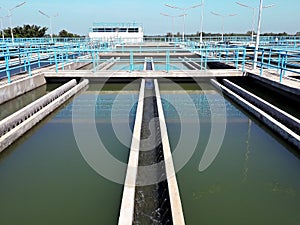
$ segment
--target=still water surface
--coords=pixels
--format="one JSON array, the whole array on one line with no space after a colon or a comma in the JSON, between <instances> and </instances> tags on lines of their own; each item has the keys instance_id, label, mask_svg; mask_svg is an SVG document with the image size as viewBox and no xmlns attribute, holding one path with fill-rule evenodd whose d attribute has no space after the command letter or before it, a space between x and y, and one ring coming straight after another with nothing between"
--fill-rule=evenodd
<instances>
[{"instance_id":1,"label":"still water surface","mask_svg":"<svg viewBox=\"0 0 300 225\"><path fill-rule=\"evenodd\" d=\"M55 224L76 225L117 224L122 194L123 186L106 179L95 172L82 157L75 140L72 127L72 100L55 112L7 150L0 155L0 191L2 195L0 203L0 224L7 225L51 225ZM76 101L83 109L97 97L95 118L98 133L106 148L121 161L127 162L129 150L128 146L131 141L131 134L127 135L126 145L122 144L117 138L111 125L111 110L117 95L124 95L129 100L117 106L122 109L123 105L127 109L129 103L132 108L130 116L121 110L118 116L117 127L126 121L132 128L138 94L139 84L134 85L129 92L122 92L122 85L107 84L103 91L99 91L99 85L90 85L89 89L76 97ZM118 173L125 178L125 170Z\"/></svg>"},{"instance_id":2,"label":"still water surface","mask_svg":"<svg viewBox=\"0 0 300 225\"><path fill-rule=\"evenodd\" d=\"M186 224L191 225L203 224L208 225L240 224L245 225L264 225L268 224L277 225L287 224L292 225L299 225L300 217L299 211L300 207L300 167L299 154L296 154L294 149L286 144L258 121L235 105L225 99L226 111L226 131L222 145L215 159L207 169L201 172L199 170L199 165L211 134L211 112L206 95L215 100L211 105L218 106L223 98L210 84L201 84L201 88L192 85L183 84L176 92L170 91L167 84L160 84L164 107L171 147L172 149L176 148L183 124L193 124L189 119L190 115L179 115L177 110L169 103L176 101L176 106L186 108L191 106L182 102L184 91L188 92L197 109L201 127L198 146L194 147L189 142L185 142L185 147L179 150L186 151L190 148L194 148L194 154L185 166L178 172L177 177L182 201Z\"/></svg>"}]
</instances>

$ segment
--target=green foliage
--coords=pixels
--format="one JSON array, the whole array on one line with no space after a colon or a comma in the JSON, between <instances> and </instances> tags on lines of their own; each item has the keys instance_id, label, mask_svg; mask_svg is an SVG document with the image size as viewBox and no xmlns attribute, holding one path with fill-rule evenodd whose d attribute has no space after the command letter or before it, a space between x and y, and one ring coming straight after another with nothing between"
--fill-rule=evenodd
<instances>
[{"instance_id":1,"label":"green foliage","mask_svg":"<svg viewBox=\"0 0 300 225\"><path fill-rule=\"evenodd\" d=\"M35 25L23 25L22 27L18 26L13 28L13 33L15 38L35 38L46 37L50 37L50 35L45 33L48 29L47 27L43 27ZM52 35L55 37L70 37L68 38L80 37L79 35L71 33L65 30L61 30L58 35ZM11 32L10 28L8 28L4 30L4 35L6 38L10 38L11 36Z\"/></svg>"},{"instance_id":2,"label":"green foliage","mask_svg":"<svg viewBox=\"0 0 300 225\"><path fill-rule=\"evenodd\" d=\"M48 28L35 25L23 25L23 27L18 26L13 28L13 33L15 38L32 38L36 37L36 38L40 37L44 37L46 32ZM10 28L8 28L4 30L5 37L11 37L11 33Z\"/></svg>"},{"instance_id":3,"label":"green foliage","mask_svg":"<svg viewBox=\"0 0 300 225\"><path fill-rule=\"evenodd\" d=\"M300 32L298 32L295 34L289 34L286 32L283 32L279 33L264 33L260 35L265 36L294 36L292 35L300 36ZM245 33L225 33L224 36L251 36L252 32L253 31L248 31ZM219 33L207 33L203 32L203 36L205 37L206 36L210 37L211 36L220 36L223 34ZM200 36L200 32L195 33L197 34L186 34L186 36L191 37L198 37ZM180 33L179 32L174 36L179 36ZM171 34L167 33L167 37L168 36ZM256 32L254 32L254 35L256 35Z\"/></svg>"},{"instance_id":4,"label":"green foliage","mask_svg":"<svg viewBox=\"0 0 300 225\"><path fill-rule=\"evenodd\" d=\"M67 31L63 29L63 30L60 31L58 35L58 37L70 37L68 38L80 37L80 36L76 34L70 33Z\"/></svg>"}]
</instances>

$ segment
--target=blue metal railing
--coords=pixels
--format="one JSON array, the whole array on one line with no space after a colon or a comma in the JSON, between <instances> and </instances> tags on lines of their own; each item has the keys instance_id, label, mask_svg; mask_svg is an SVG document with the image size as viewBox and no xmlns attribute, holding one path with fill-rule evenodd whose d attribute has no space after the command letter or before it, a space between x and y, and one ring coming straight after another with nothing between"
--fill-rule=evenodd
<instances>
[{"instance_id":1,"label":"blue metal railing","mask_svg":"<svg viewBox=\"0 0 300 225\"><path fill-rule=\"evenodd\" d=\"M276 44L272 45L271 41L275 38L264 37L271 43L263 45L262 44L258 52L259 56L257 62L254 62L254 48L245 44L235 45L228 43L220 43L208 42L201 44L193 40L182 42L179 40L171 39L175 42L167 42L167 45L155 45L148 47L142 44L132 47L128 47L123 43L118 41L114 42L102 42L101 40L81 39L55 39L54 43L49 43L50 39L16 39L15 43L0 43L0 77L7 77L9 83L12 75L19 73L28 73L31 77L33 69L39 68L45 66L54 65L57 72L65 69L65 65L71 63L76 62L91 63L94 71L99 64L104 63L107 59L99 57L100 54L107 53L128 53L128 57L122 58L115 63L128 63L130 73L136 69L135 64L138 64L145 60L136 55L146 52L161 56L153 59L154 63L164 65L165 71L168 72L177 66L173 66L180 63L195 68L195 66L202 70L208 69L207 65L210 63L220 62L231 66L242 71L256 63L260 69L261 76L264 69L271 69L276 70L280 80L289 72L299 74L298 69L300 69L300 51L298 43L300 40L298 37L277 40ZM174 58L174 53L180 53L184 54L192 52L199 56L186 60L178 56ZM233 37L237 40L246 40L242 37ZM153 42L158 41L155 38ZM88 56L83 58L80 56Z\"/></svg>"}]
</instances>

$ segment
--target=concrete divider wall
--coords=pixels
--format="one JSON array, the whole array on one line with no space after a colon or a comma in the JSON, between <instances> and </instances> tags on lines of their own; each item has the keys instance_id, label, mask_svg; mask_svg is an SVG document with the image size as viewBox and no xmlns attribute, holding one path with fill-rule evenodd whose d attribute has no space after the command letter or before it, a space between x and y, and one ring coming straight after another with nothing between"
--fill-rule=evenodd
<instances>
[{"instance_id":1,"label":"concrete divider wall","mask_svg":"<svg viewBox=\"0 0 300 225\"><path fill-rule=\"evenodd\" d=\"M295 95L300 96L300 89L294 88L283 84L278 82L274 82L274 81L251 73L247 73L248 76L255 79L260 81L264 83L272 86L286 92L293 93ZM278 80L279 82L279 77Z\"/></svg>"},{"instance_id":2,"label":"concrete divider wall","mask_svg":"<svg viewBox=\"0 0 300 225\"><path fill-rule=\"evenodd\" d=\"M0 104L1 104L17 97L23 94L43 85L46 84L46 81L43 74L38 74L33 76L29 76L23 79L18 80L6 85L0 86Z\"/></svg>"},{"instance_id":3,"label":"concrete divider wall","mask_svg":"<svg viewBox=\"0 0 300 225\"><path fill-rule=\"evenodd\" d=\"M1 121L0 122L0 137L19 124L31 116L36 112L67 91L76 85L76 81L75 80L71 80L71 81L65 84L51 92L45 95L28 105L9 116Z\"/></svg>"},{"instance_id":4,"label":"concrete divider wall","mask_svg":"<svg viewBox=\"0 0 300 225\"><path fill-rule=\"evenodd\" d=\"M77 93L83 88L88 85L88 80L86 79L77 85L75 80L73 80L61 89L59 90L57 89L50 93L51 95L44 96L42 100L39 99L28 106L24 109L22 109L11 116L1 121L0 127L2 132L2 136L0 138L0 152L7 148L10 145L39 122L52 112ZM8 125L13 126L8 129Z\"/></svg>"},{"instance_id":5,"label":"concrete divider wall","mask_svg":"<svg viewBox=\"0 0 300 225\"><path fill-rule=\"evenodd\" d=\"M141 131L143 114L144 102L144 97L145 81L146 80L142 79L141 84L139 97L136 115L134 126L133 135L131 145L129 158L124 187L120 212L118 223L118 225L131 225L133 224L135 196L135 190L137 175L139 156L140 145Z\"/></svg>"},{"instance_id":6,"label":"concrete divider wall","mask_svg":"<svg viewBox=\"0 0 300 225\"><path fill-rule=\"evenodd\" d=\"M111 68L116 62L120 60L120 57L115 57L117 58L112 57L112 58L105 62L104 62L103 66L102 64L99 65L101 65L99 69L102 70L107 70Z\"/></svg>"},{"instance_id":7,"label":"concrete divider wall","mask_svg":"<svg viewBox=\"0 0 300 225\"><path fill-rule=\"evenodd\" d=\"M58 64L58 69L62 69L63 66L65 70L66 69L71 70L76 70L81 68L91 63L88 59L91 57L88 55L84 55L86 56L77 57L79 58L73 60L75 61L70 63L65 64L61 63ZM87 62L79 62L79 60L87 60ZM55 68L55 65L54 66Z\"/></svg>"},{"instance_id":8,"label":"concrete divider wall","mask_svg":"<svg viewBox=\"0 0 300 225\"><path fill-rule=\"evenodd\" d=\"M166 174L167 179L170 202L172 214L172 219L173 225L184 225L185 223L183 211L181 201L175 170L170 146L169 141L166 123L160 94L157 79L155 79L154 82L157 105L158 114L161 132L161 135L163 150Z\"/></svg>"},{"instance_id":9,"label":"concrete divider wall","mask_svg":"<svg viewBox=\"0 0 300 225\"><path fill-rule=\"evenodd\" d=\"M216 87L216 88L224 93L234 101L252 114L259 119L262 123L266 125L278 134L288 142L293 145L299 150L300 150L300 136L291 130L275 119L270 115L265 112L252 104L226 87L222 85L216 81L212 79L211 80L212 85Z\"/></svg>"},{"instance_id":10,"label":"concrete divider wall","mask_svg":"<svg viewBox=\"0 0 300 225\"><path fill-rule=\"evenodd\" d=\"M283 124L292 130L299 135L300 135L300 120L280 109L266 101L251 93L226 79L223 80L225 86L227 87L248 101L264 111Z\"/></svg>"}]
</instances>

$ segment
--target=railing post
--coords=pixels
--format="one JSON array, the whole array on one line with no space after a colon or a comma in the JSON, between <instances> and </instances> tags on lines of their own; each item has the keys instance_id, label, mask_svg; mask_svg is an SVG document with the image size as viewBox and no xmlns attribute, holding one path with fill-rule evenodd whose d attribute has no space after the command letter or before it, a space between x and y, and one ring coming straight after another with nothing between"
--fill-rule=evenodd
<instances>
[{"instance_id":1,"label":"railing post","mask_svg":"<svg viewBox=\"0 0 300 225\"><path fill-rule=\"evenodd\" d=\"M93 72L95 72L95 66L96 68L95 61L95 51L94 48L92 53L93 67Z\"/></svg>"},{"instance_id":2,"label":"railing post","mask_svg":"<svg viewBox=\"0 0 300 225\"><path fill-rule=\"evenodd\" d=\"M11 83L10 71L9 64L9 50L8 48L5 56L6 70L6 74L8 79L8 83Z\"/></svg>"},{"instance_id":3,"label":"railing post","mask_svg":"<svg viewBox=\"0 0 300 225\"><path fill-rule=\"evenodd\" d=\"M206 47L205 52L205 65L204 66L206 72L207 69L208 55L208 51Z\"/></svg>"},{"instance_id":4,"label":"railing post","mask_svg":"<svg viewBox=\"0 0 300 225\"><path fill-rule=\"evenodd\" d=\"M242 68L242 72L245 72L245 68L246 54L246 50L244 47L243 51L243 55Z\"/></svg>"},{"instance_id":5,"label":"railing post","mask_svg":"<svg viewBox=\"0 0 300 225\"><path fill-rule=\"evenodd\" d=\"M20 72L22 72L22 69L21 66L22 68L21 64L22 66L21 57L21 52L20 45L18 45L18 54L19 64Z\"/></svg>"},{"instance_id":6,"label":"railing post","mask_svg":"<svg viewBox=\"0 0 300 225\"><path fill-rule=\"evenodd\" d=\"M286 73L288 59L288 53L286 50L284 58L284 70L283 74L285 77Z\"/></svg>"},{"instance_id":7,"label":"railing post","mask_svg":"<svg viewBox=\"0 0 300 225\"><path fill-rule=\"evenodd\" d=\"M58 62L57 57L56 50L54 50L54 59L56 67L55 68L56 73L58 73Z\"/></svg>"},{"instance_id":8,"label":"railing post","mask_svg":"<svg viewBox=\"0 0 300 225\"><path fill-rule=\"evenodd\" d=\"M260 75L261 77L263 75L263 71L264 61L264 52L265 52L263 48L262 53L261 62Z\"/></svg>"},{"instance_id":9,"label":"railing post","mask_svg":"<svg viewBox=\"0 0 300 225\"><path fill-rule=\"evenodd\" d=\"M282 83L283 73L284 62L284 58L281 54L280 52L281 58L280 56L281 60L280 73L280 83Z\"/></svg>"},{"instance_id":10,"label":"railing post","mask_svg":"<svg viewBox=\"0 0 300 225\"><path fill-rule=\"evenodd\" d=\"M168 73L169 72L170 62L170 53L168 50L166 53L166 72Z\"/></svg>"},{"instance_id":11,"label":"railing post","mask_svg":"<svg viewBox=\"0 0 300 225\"><path fill-rule=\"evenodd\" d=\"M131 49L130 54L130 74L132 72L134 68L133 61L133 52Z\"/></svg>"},{"instance_id":12,"label":"railing post","mask_svg":"<svg viewBox=\"0 0 300 225\"><path fill-rule=\"evenodd\" d=\"M100 64L100 60L99 51L97 48L96 53L96 65L98 66Z\"/></svg>"},{"instance_id":13,"label":"railing post","mask_svg":"<svg viewBox=\"0 0 300 225\"><path fill-rule=\"evenodd\" d=\"M256 49L254 49L253 58L252 63L252 67L253 69L256 68L257 62L256 64L255 57L256 53ZM258 51L258 50L257 49L257 51Z\"/></svg>"},{"instance_id":14,"label":"railing post","mask_svg":"<svg viewBox=\"0 0 300 225\"><path fill-rule=\"evenodd\" d=\"M268 65L268 69L272 68L271 67L271 59L272 53L272 49L270 48L269 54Z\"/></svg>"},{"instance_id":15,"label":"railing post","mask_svg":"<svg viewBox=\"0 0 300 225\"><path fill-rule=\"evenodd\" d=\"M38 67L40 68L41 67L40 54L40 50L38 50Z\"/></svg>"},{"instance_id":16,"label":"railing post","mask_svg":"<svg viewBox=\"0 0 300 225\"><path fill-rule=\"evenodd\" d=\"M61 54L61 58L62 70L64 70L64 49L63 49Z\"/></svg>"},{"instance_id":17,"label":"railing post","mask_svg":"<svg viewBox=\"0 0 300 225\"><path fill-rule=\"evenodd\" d=\"M236 59L236 65L235 65L237 70L238 70L239 56L239 50L238 49L235 51L236 55L235 53Z\"/></svg>"},{"instance_id":18,"label":"railing post","mask_svg":"<svg viewBox=\"0 0 300 225\"><path fill-rule=\"evenodd\" d=\"M27 53L27 58L28 66L28 70L29 76L33 75L31 73L31 68L30 55L32 53L28 52Z\"/></svg>"},{"instance_id":19,"label":"railing post","mask_svg":"<svg viewBox=\"0 0 300 225\"><path fill-rule=\"evenodd\" d=\"M281 53L279 50L278 54L278 58L277 69L277 73L279 74L281 62Z\"/></svg>"},{"instance_id":20,"label":"railing post","mask_svg":"<svg viewBox=\"0 0 300 225\"><path fill-rule=\"evenodd\" d=\"M203 68L203 48L200 48L199 51L200 57L200 61L201 71Z\"/></svg>"}]
</instances>

